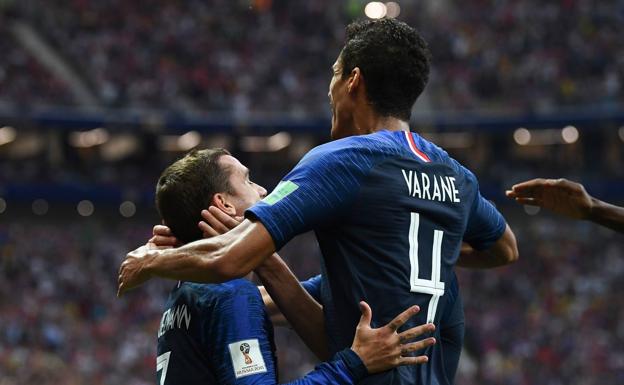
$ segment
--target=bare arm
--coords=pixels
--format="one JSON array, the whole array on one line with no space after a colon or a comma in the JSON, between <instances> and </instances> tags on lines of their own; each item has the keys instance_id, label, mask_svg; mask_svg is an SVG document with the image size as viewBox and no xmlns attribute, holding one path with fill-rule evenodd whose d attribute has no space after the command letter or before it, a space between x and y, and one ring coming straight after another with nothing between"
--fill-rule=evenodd
<instances>
[{"instance_id":1,"label":"bare arm","mask_svg":"<svg viewBox=\"0 0 624 385\"><path fill-rule=\"evenodd\" d=\"M624 233L624 207L616 206L599 200L595 198L592 198L592 209L590 214L588 220L604 226L619 232Z\"/></svg>"},{"instance_id":2,"label":"bare arm","mask_svg":"<svg viewBox=\"0 0 624 385\"><path fill-rule=\"evenodd\" d=\"M284 316L310 349L322 361L329 358L329 351L327 345L324 320L322 306L312 298L302 286L283 260L275 254L254 270L262 281L266 290Z\"/></svg>"},{"instance_id":3,"label":"bare arm","mask_svg":"<svg viewBox=\"0 0 624 385\"><path fill-rule=\"evenodd\" d=\"M488 249L480 251L474 249L467 244L463 245L457 265L461 267L481 269L492 268L506 265L517 261L519 255L515 236L509 226L507 225L503 235Z\"/></svg>"},{"instance_id":4,"label":"bare arm","mask_svg":"<svg viewBox=\"0 0 624 385\"><path fill-rule=\"evenodd\" d=\"M276 327L280 326L285 327L290 325L283 314L271 297L264 286L259 286L258 288L261 294L265 307L274 326Z\"/></svg>"},{"instance_id":5,"label":"bare arm","mask_svg":"<svg viewBox=\"0 0 624 385\"><path fill-rule=\"evenodd\" d=\"M519 203L540 206L563 216L573 219L588 220L604 226L619 232L624 232L624 208L604 202L589 195L582 184L563 179L545 179L540 178L516 184L505 194Z\"/></svg>"},{"instance_id":6,"label":"bare arm","mask_svg":"<svg viewBox=\"0 0 624 385\"><path fill-rule=\"evenodd\" d=\"M138 286L153 277L158 277L196 282L217 283L244 276L253 270L276 250L272 238L262 223L256 221L244 220L239 226L227 233L207 239L196 241L177 248L162 250L154 250L144 246L128 254L120 269L118 295L122 295L126 291Z\"/></svg>"}]
</instances>

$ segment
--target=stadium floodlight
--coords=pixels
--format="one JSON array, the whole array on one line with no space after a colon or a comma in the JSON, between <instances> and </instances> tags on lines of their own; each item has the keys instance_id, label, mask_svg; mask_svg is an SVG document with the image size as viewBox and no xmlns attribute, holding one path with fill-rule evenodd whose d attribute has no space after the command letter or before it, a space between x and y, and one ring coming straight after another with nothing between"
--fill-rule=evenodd
<instances>
[{"instance_id":1,"label":"stadium floodlight","mask_svg":"<svg viewBox=\"0 0 624 385\"><path fill-rule=\"evenodd\" d=\"M391 18L396 18L399 16L400 12L400 7L398 3L396 2L388 2L384 5L386 5L386 17Z\"/></svg>"},{"instance_id":2,"label":"stadium floodlight","mask_svg":"<svg viewBox=\"0 0 624 385\"><path fill-rule=\"evenodd\" d=\"M386 16L387 12L387 8L385 3L380 2L369 2L365 7L364 11L366 16L372 19L380 19Z\"/></svg>"},{"instance_id":3,"label":"stadium floodlight","mask_svg":"<svg viewBox=\"0 0 624 385\"><path fill-rule=\"evenodd\" d=\"M44 215L48 212L49 206L48 202L46 200L42 199L36 199L32 204L32 210L35 215L39 215L40 216Z\"/></svg>"},{"instance_id":4,"label":"stadium floodlight","mask_svg":"<svg viewBox=\"0 0 624 385\"><path fill-rule=\"evenodd\" d=\"M3 145L11 142L14 141L17 135L16 131L13 127L7 126L5 126L0 128L0 145Z\"/></svg>"},{"instance_id":5,"label":"stadium floodlight","mask_svg":"<svg viewBox=\"0 0 624 385\"><path fill-rule=\"evenodd\" d=\"M97 128L87 131L80 131L72 132L69 137L69 141L72 146L78 148L88 148L104 144L109 140L109 134L107 130L103 128Z\"/></svg>"},{"instance_id":6,"label":"stadium floodlight","mask_svg":"<svg viewBox=\"0 0 624 385\"><path fill-rule=\"evenodd\" d=\"M79 202L77 206L77 210L80 216L87 217L94 213L94 206L92 202L88 200L83 200Z\"/></svg>"},{"instance_id":7,"label":"stadium floodlight","mask_svg":"<svg viewBox=\"0 0 624 385\"><path fill-rule=\"evenodd\" d=\"M530 205L524 205L523 207L526 214L530 215L531 216L537 215L540 211L542 209L538 206Z\"/></svg>"},{"instance_id":8,"label":"stadium floodlight","mask_svg":"<svg viewBox=\"0 0 624 385\"><path fill-rule=\"evenodd\" d=\"M577 128L573 126L569 125L569 126L564 127L561 132L561 135L565 143L571 144L576 142L577 141L579 137L579 133Z\"/></svg>"},{"instance_id":9,"label":"stadium floodlight","mask_svg":"<svg viewBox=\"0 0 624 385\"><path fill-rule=\"evenodd\" d=\"M530 143L531 139L531 133L528 129L524 128L519 128L514 132L513 136L516 143L522 146L527 145Z\"/></svg>"},{"instance_id":10,"label":"stadium floodlight","mask_svg":"<svg viewBox=\"0 0 624 385\"><path fill-rule=\"evenodd\" d=\"M129 218L135 215L136 211L136 207L134 203L130 201L125 201L120 204L119 211L122 216L126 218Z\"/></svg>"},{"instance_id":11,"label":"stadium floodlight","mask_svg":"<svg viewBox=\"0 0 624 385\"><path fill-rule=\"evenodd\" d=\"M189 131L178 138L177 142L178 148L182 151L188 151L196 147L200 144L201 140L201 135L196 131Z\"/></svg>"},{"instance_id":12,"label":"stadium floodlight","mask_svg":"<svg viewBox=\"0 0 624 385\"><path fill-rule=\"evenodd\" d=\"M273 152L278 151L289 146L292 140L291 135L286 132L280 132L275 134L268 138L267 143L268 150Z\"/></svg>"}]
</instances>

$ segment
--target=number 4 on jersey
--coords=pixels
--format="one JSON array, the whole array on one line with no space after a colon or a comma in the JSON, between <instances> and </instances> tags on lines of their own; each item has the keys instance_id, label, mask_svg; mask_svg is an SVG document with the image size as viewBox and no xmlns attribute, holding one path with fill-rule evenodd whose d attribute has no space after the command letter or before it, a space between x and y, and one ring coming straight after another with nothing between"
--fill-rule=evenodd
<instances>
[{"instance_id":1,"label":"number 4 on jersey","mask_svg":"<svg viewBox=\"0 0 624 385\"><path fill-rule=\"evenodd\" d=\"M419 214L411 212L411 217L409 233L409 254L411 269L410 280L411 292L423 293L432 295L428 308L427 317L427 323L433 323L435 318L437 308L440 297L444 295L445 287L445 283L440 281L441 263L441 249L444 232L440 230L434 230L432 253L432 267L430 280L419 278L418 236L420 219Z\"/></svg>"}]
</instances>

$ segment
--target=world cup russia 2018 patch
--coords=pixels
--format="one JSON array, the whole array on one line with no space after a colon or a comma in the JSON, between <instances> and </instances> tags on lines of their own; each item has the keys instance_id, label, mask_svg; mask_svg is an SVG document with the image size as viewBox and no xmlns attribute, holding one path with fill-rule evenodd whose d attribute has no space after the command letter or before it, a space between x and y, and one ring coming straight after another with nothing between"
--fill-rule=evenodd
<instances>
[{"instance_id":1,"label":"world cup russia 2018 patch","mask_svg":"<svg viewBox=\"0 0 624 385\"><path fill-rule=\"evenodd\" d=\"M258 339L250 339L232 343L228 345L229 350L236 379L254 374L263 373L267 372L266 366L263 358Z\"/></svg>"}]
</instances>

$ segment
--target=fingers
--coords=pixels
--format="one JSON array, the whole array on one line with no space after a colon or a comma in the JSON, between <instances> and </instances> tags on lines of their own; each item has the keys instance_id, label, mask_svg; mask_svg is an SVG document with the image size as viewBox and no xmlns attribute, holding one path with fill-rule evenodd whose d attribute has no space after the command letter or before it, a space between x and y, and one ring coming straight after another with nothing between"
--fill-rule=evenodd
<instances>
[{"instance_id":1,"label":"fingers","mask_svg":"<svg viewBox=\"0 0 624 385\"><path fill-rule=\"evenodd\" d=\"M219 234L223 234L229 231L229 228L222 222L217 218L213 212L208 210L202 210L201 214L207 224Z\"/></svg>"},{"instance_id":2,"label":"fingers","mask_svg":"<svg viewBox=\"0 0 624 385\"><path fill-rule=\"evenodd\" d=\"M386 325L391 331L395 332L404 324L414 315L418 313L420 309L416 304L401 313L390 322Z\"/></svg>"},{"instance_id":3,"label":"fingers","mask_svg":"<svg viewBox=\"0 0 624 385\"><path fill-rule=\"evenodd\" d=\"M538 178L519 183L512 186L512 190L515 192L524 192L529 191L537 187L542 187L547 184L546 183L547 179L541 178Z\"/></svg>"},{"instance_id":4,"label":"fingers","mask_svg":"<svg viewBox=\"0 0 624 385\"><path fill-rule=\"evenodd\" d=\"M225 212L218 208L214 206L210 206L208 210L214 217L228 228L228 230L233 228L237 226L240 222Z\"/></svg>"},{"instance_id":5,"label":"fingers","mask_svg":"<svg viewBox=\"0 0 624 385\"><path fill-rule=\"evenodd\" d=\"M361 317L359 322L358 327L370 327L370 325L372 318L372 311L370 307L364 300L359 303L361 314L362 312Z\"/></svg>"},{"instance_id":6,"label":"fingers","mask_svg":"<svg viewBox=\"0 0 624 385\"><path fill-rule=\"evenodd\" d=\"M400 357L398 366L414 365L418 365L423 364L428 362L428 357L423 355L424 356L410 357Z\"/></svg>"},{"instance_id":7,"label":"fingers","mask_svg":"<svg viewBox=\"0 0 624 385\"><path fill-rule=\"evenodd\" d=\"M431 323L428 324L420 325L407 330L399 334L400 342L406 342L427 333L431 333L435 331L435 325Z\"/></svg>"},{"instance_id":8,"label":"fingers","mask_svg":"<svg viewBox=\"0 0 624 385\"><path fill-rule=\"evenodd\" d=\"M164 225L157 225L153 227L153 235L156 236L156 235L163 236L171 236L173 235L169 227Z\"/></svg>"},{"instance_id":9,"label":"fingers","mask_svg":"<svg viewBox=\"0 0 624 385\"><path fill-rule=\"evenodd\" d=\"M407 355L413 352L424 349L435 344L436 342L435 338L431 337L416 342L405 344L401 346L401 355Z\"/></svg>"},{"instance_id":10,"label":"fingers","mask_svg":"<svg viewBox=\"0 0 624 385\"><path fill-rule=\"evenodd\" d=\"M541 206L541 200L539 200L536 198L515 198L516 202L520 204L526 205Z\"/></svg>"},{"instance_id":11,"label":"fingers","mask_svg":"<svg viewBox=\"0 0 624 385\"><path fill-rule=\"evenodd\" d=\"M201 221L198 224L199 229L202 231L203 235L204 238L208 238L213 237L219 235L219 233L209 225L205 222Z\"/></svg>"},{"instance_id":12,"label":"fingers","mask_svg":"<svg viewBox=\"0 0 624 385\"><path fill-rule=\"evenodd\" d=\"M168 246L173 247L177 246L178 240L174 236L154 235L148 242L148 243L152 243L158 247Z\"/></svg>"}]
</instances>

